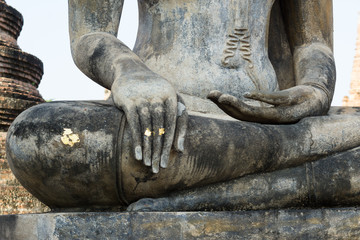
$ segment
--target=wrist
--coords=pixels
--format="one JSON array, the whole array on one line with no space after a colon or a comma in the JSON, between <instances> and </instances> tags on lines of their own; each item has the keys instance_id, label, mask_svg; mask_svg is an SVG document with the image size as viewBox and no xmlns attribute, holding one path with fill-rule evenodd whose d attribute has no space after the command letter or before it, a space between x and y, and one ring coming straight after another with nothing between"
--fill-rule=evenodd
<instances>
[{"instance_id":1,"label":"wrist","mask_svg":"<svg viewBox=\"0 0 360 240\"><path fill-rule=\"evenodd\" d=\"M336 79L336 70L333 53L331 48L325 44L321 43L312 43L312 44L298 48L294 54L294 61L295 71L296 85L306 85L311 86L319 91L322 96L319 100L321 100L323 106L323 110L327 111L330 107L334 91Z\"/></svg>"},{"instance_id":2,"label":"wrist","mask_svg":"<svg viewBox=\"0 0 360 240\"><path fill-rule=\"evenodd\" d=\"M112 86L114 80L123 76L131 75L134 72L141 71L147 68L137 55L134 53L124 44L118 39L111 34L100 32L92 33L84 35L72 44L72 53L74 61L78 68L90 78L104 87L109 88Z\"/></svg>"},{"instance_id":3,"label":"wrist","mask_svg":"<svg viewBox=\"0 0 360 240\"><path fill-rule=\"evenodd\" d=\"M314 82L306 82L301 85L309 86L313 87L321 91L325 97L325 103L323 104L326 108L326 112L330 107L331 103L331 94L329 90L321 84Z\"/></svg>"}]
</instances>

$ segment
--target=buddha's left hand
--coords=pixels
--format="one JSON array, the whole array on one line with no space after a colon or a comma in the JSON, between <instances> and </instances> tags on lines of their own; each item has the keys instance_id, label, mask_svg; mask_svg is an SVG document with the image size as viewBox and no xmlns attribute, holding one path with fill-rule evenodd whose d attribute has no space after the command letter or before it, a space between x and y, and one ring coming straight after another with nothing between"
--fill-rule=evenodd
<instances>
[{"instance_id":1,"label":"buddha's left hand","mask_svg":"<svg viewBox=\"0 0 360 240\"><path fill-rule=\"evenodd\" d=\"M252 106L245 103L241 100L231 95L222 93L218 91L213 91L207 96L225 112L229 115L237 119L246 121L264 123L292 123L309 116L317 116L325 114L329 108L329 97L323 89L319 87L311 85L299 85L285 90L273 92L253 92L245 94L245 98L256 100L264 103L271 104L271 106L262 107Z\"/></svg>"}]
</instances>

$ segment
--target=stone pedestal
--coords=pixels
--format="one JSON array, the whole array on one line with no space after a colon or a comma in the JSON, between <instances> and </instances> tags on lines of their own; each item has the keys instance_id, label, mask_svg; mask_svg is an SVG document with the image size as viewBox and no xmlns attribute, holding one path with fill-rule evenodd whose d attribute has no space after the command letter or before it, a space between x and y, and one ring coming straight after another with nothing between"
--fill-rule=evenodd
<instances>
[{"instance_id":1,"label":"stone pedestal","mask_svg":"<svg viewBox=\"0 0 360 240\"><path fill-rule=\"evenodd\" d=\"M352 208L344 209L287 210L252 211L238 212L179 212L159 213L116 213L112 212L102 213L55 213L0 216L0 239L93 239L358 239L360 235L360 210Z\"/></svg>"}]
</instances>

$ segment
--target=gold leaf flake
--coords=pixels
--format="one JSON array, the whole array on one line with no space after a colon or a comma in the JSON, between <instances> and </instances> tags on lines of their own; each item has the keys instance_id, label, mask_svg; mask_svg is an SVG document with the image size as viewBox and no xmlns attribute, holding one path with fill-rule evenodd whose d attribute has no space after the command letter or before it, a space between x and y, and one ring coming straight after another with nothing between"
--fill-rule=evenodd
<instances>
[{"instance_id":1,"label":"gold leaf flake","mask_svg":"<svg viewBox=\"0 0 360 240\"><path fill-rule=\"evenodd\" d=\"M165 134L165 129L164 128L160 128L159 130L159 134L160 136Z\"/></svg>"},{"instance_id":2,"label":"gold leaf flake","mask_svg":"<svg viewBox=\"0 0 360 240\"><path fill-rule=\"evenodd\" d=\"M64 130L63 134L61 138L61 142L62 140L63 144L68 145L71 147L73 147L75 144L80 142L80 139L78 134L74 134L72 130L68 128L64 128Z\"/></svg>"},{"instance_id":3,"label":"gold leaf flake","mask_svg":"<svg viewBox=\"0 0 360 240\"><path fill-rule=\"evenodd\" d=\"M149 129L150 128L147 128L144 134L145 136L149 137L153 134L152 133Z\"/></svg>"}]
</instances>

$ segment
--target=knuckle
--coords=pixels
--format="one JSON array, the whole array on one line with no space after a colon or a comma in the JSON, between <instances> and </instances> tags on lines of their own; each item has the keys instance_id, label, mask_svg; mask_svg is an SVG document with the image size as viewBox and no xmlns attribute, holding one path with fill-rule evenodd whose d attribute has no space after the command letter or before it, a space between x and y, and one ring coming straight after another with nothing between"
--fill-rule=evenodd
<instances>
[{"instance_id":1,"label":"knuckle","mask_svg":"<svg viewBox=\"0 0 360 240\"><path fill-rule=\"evenodd\" d=\"M136 105L142 107L147 105L148 101L144 98L139 98L135 100Z\"/></svg>"},{"instance_id":2,"label":"knuckle","mask_svg":"<svg viewBox=\"0 0 360 240\"><path fill-rule=\"evenodd\" d=\"M164 111L162 106L159 105L155 107L153 111L154 111L154 114L158 114L159 115L163 113Z\"/></svg>"},{"instance_id":3,"label":"knuckle","mask_svg":"<svg viewBox=\"0 0 360 240\"><path fill-rule=\"evenodd\" d=\"M129 101L126 102L120 105L121 109L123 109L127 114L131 114L132 113L136 110L136 106L133 102Z\"/></svg>"},{"instance_id":4,"label":"knuckle","mask_svg":"<svg viewBox=\"0 0 360 240\"><path fill-rule=\"evenodd\" d=\"M162 102L163 102L161 98L157 97L155 97L151 100L151 104L154 105L162 104Z\"/></svg>"},{"instance_id":5,"label":"knuckle","mask_svg":"<svg viewBox=\"0 0 360 240\"><path fill-rule=\"evenodd\" d=\"M170 97L165 100L165 105L168 107L173 108L171 107L176 107L177 103L177 101L176 97Z\"/></svg>"},{"instance_id":6,"label":"knuckle","mask_svg":"<svg viewBox=\"0 0 360 240\"><path fill-rule=\"evenodd\" d=\"M185 116L187 112L186 111L186 107L182 102L178 102L177 109L177 116Z\"/></svg>"},{"instance_id":7,"label":"knuckle","mask_svg":"<svg viewBox=\"0 0 360 240\"><path fill-rule=\"evenodd\" d=\"M140 110L140 114L142 114L142 115L147 117L148 115L149 117L150 113L148 107L142 107Z\"/></svg>"}]
</instances>

